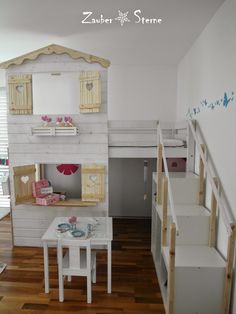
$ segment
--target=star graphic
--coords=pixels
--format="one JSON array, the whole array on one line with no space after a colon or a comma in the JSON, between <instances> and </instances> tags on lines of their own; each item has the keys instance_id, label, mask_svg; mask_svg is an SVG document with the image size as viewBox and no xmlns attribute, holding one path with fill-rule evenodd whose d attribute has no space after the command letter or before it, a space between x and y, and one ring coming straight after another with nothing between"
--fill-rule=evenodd
<instances>
[{"instance_id":1,"label":"star graphic","mask_svg":"<svg viewBox=\"0 0 236 314\"><path fill-rule=\"evenodd\" d=\"M122 26L123 26L125 22L130 22L130 21L127 17L128 13L129 13L128 11L124 13L122 13L119 9L118 13L119 11L119 16L116 18L114 19L120 21L121 25Z\"/></svg>"}]
</instances>

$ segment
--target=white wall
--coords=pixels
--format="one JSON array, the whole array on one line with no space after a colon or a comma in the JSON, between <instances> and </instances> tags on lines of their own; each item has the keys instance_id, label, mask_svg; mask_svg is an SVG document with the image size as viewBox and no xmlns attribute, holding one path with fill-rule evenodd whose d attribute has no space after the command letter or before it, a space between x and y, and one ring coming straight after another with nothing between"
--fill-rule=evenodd
<instances>
[{"instance_id":1,"label":"white wall","mask_svg":"<svg viewBox=\"0 0 236 314\"><path fill-rule=\"evenodd\" d=\"M176 109L177 74L177 67L175 66L135 65L124 66L112 65L109 70L108 81L108 101L109 105L108 110L108 116L109 120L151 120L155 119L165 121L174 121L175 117Z\"/></svg>"},{"instance_id":2,"label":"white wall","mask_svg":"<svg viewBox=\"0 0 236 314\"><path fill-rule=\"evenodd\" d=\"M176 113L177 74L177 67L173 65L166 66L144 65L110 65L108 77L108 116L109 120L149 120L174 121ZM0 70L0 86L5 86L5 70ZM40 114L43 112L35 110L34 114Z\"/></svg>"},{"instance_id":3,"label":"white wall","mask_svg":"<svg viewBox=\"0 0 236 314\"><path fill-rule=\"evenodd\" d=\"M234 216L236 219L236 203L235 182L236 174L235 159L236 147L235 143L236 125L236 99L235 94L233 101L229 103L228 107L224 108L221 103L212 110L201 106L200 102L206 98L209 102L214 102L223 98L225 91L230 95L232 91L236 93L236 61L235 57L236 47L236 38L235 34L236 24L236 0L228 0L222 6L186 55L180 63L178 69L177 114L177 120L185 118L189 106L193 108L199 107L200 112L193 117L198 120L202 130L211 155L218 173ZM223 231L219 237L219 248L225 254L227 244ZM233 306L232 313L236 313L236 290L235 288Z\"/></svg>"}]
</instances>

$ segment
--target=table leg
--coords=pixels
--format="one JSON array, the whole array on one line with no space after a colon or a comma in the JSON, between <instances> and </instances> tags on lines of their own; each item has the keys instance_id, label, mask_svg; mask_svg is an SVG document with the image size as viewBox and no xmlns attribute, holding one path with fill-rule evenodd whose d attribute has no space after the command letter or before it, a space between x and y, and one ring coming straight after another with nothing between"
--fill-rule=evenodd
<instances>
[{"instance_id":1,"label":"table leg","mask_svg":"<svg viewBox=\"0 0 236 314\"><path fill-rule=\"evenodd\" d=\"M46 242L43 243L44 260L44 279L45 289L45 293L49 293L49 270L48 253L48 246Z\"/></svg>"},{"instance_id":2,"label":"table leg","mask_svg":"<svg viewBox=\"0 0 236 314\"><path fill-rule=\"evenodd\" d=\"M108 275L107 281L108 279L107 284L107 292L110 293L111 293L112 287L112 264L111 247L111 241L109 241L107 247L107 260L108 258L107 263L107 277Z\"/></svg>"}]
</instances>

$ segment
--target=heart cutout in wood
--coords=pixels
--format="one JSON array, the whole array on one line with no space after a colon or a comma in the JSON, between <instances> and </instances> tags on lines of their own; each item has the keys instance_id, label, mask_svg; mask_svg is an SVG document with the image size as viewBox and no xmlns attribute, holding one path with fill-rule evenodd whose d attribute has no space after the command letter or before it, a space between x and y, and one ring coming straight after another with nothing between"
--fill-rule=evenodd
<instances>
[{"instance_id":1,"label":"heart cutout in wood","mask_svg":"<svg viewBox=\"0 0 236 314\"><path fill-rule=\"evenodd\" d=\"M17 85L16 87L16 91L19 93L23 93L24 89L24 86L22 85Z\"/></svg>"},{"instance_id":2,"label":"heart cutout in wood","mask_svg":"<svg viewBox=\"0 0 236 314\"><path fill-rule=\"evenodd\" d=\"M21 180L25 185L29 180L29 177L27 176L23 176L22 175Z\"/></svg>"},{"instance_id":3,"label":"heart cutout in wood","mask_svg":"<svg viewBox=\"0 0 236 314\"><path fill-rule=\"evenodd\" d=\"M95 183L97 179L97 176L95 175L90 175L89 178L93 183Z\"/></svg>"},{"instance_id":4,"label":"heart cutout in wood","mask_svg":"<svg viewBox=\"0 0 236 314\"><path fill-rule=\"evenodd\" d=\"M91 81L90 83L86 83L86 87L88 91L91 91L93 87L93 83Z\"/></svg>"}]
</instances>

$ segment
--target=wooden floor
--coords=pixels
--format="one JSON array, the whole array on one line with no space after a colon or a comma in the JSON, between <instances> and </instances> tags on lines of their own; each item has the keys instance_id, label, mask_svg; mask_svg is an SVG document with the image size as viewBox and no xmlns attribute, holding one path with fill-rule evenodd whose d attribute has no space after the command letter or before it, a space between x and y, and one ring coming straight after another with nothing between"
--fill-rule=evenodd
<instances>
[{"instance_id":1,"label":"wooden floor","mask_svg":"<svg viewBox=\"0 0 236 314\"><path fill-rule=\"evenodd\" d=\"M10 224L9 218L4 218L0 223L0 261L8 264L7 268L0 276L0 314L34 313L41 314L46 313L51 314L55 313L60 314L68 313L107 314L125 313L130 314L161 314L165 313L150 251L150 220L120 219L114 219L114 236L112 258L112 279L113 289L110 295L106 293L106 252L99 252L97 259L97 283L93 285L92 292L93 302L89 306L86 302L86 283L85 278L74 277L71 282L65 282L65 302L59 304L58 300L56 254L54 249L50 254L50 279L51 290L50 294L44 294L43 273L43 253L41 248L11 247Z\"/></svg>"}]
</instances>

